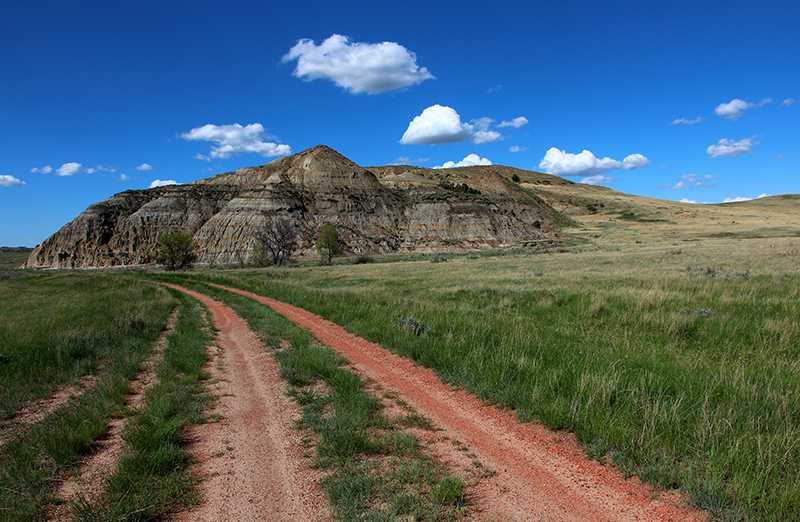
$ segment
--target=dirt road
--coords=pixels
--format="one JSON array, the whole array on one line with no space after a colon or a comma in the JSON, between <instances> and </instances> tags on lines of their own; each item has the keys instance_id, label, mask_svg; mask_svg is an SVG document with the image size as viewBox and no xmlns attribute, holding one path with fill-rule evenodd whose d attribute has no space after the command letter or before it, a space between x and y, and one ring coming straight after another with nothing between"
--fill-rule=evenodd
<instances>
[{"instance_id":1,"label":"dirt road","mask_svg":"<svg viewBox=\"0 0 800 522\"><path fill-rule=\"evenodd\" d=\"M209 309L218 332L216 342L219 352L210 370L213 379L217 379L218 400L211 414L216 421L190 428L188 436L191 441L189 450L199 462L195 471L206 478L202 484L203 497L198 508L180 515L177 520L189 522L245 521L300 522L329 520L326 504L319 485L318 473L307 468L298 435L291 427L300 416L298 408L285 394L286 384L279 376L277 364L245 322L230 308L202 294L172 285L167 285L202 301Z\"/></svg>"},{"instance_id":2,"label":"dirt road","mask_svg":"<svg viewBox=\"0 0 800 522\"><path fill-rule=\"evenodd\" d=\"M475 487L472 496L479 514L494 520L539 521L699 521L708 519L708 515L690 508L675 494L657 492L635 479L627 480L613 468L588 459L572 435L552 431L538 424L518 422L510 413L485 404L474 396L441 382L431 370L420 367L375 344L347 332L337 325L301 309L256 294L220 286L268 305L295 323L310 330L318 339L347 357L361 375L396 393L428 419L450 439L467 445L478 460L497 472ZM452 458L456 461L460 456L453 453Z\"/></svg>"}]
</instances>

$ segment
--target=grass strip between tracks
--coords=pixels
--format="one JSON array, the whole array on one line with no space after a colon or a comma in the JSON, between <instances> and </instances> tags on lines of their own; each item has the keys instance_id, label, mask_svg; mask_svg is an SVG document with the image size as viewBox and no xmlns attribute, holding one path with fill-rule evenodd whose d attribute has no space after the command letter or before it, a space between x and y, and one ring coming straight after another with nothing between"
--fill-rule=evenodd
<instances>
[{"instance_id":1,"label":"grass strip between tracks","mask_svg":"<svg viewBox=\"0 0 800 522\"><path fill-rule=\"evenodd\" d=\"M170 336L157 371L158 382L147 390L142 408L128 420L123 435L129 449L120 459L117 470L106 481L104 494L100 500L80 499L76 509L76 518L84 522L115 520L158 520L169 514L188 508L197 501L198 493L192 487L199 480L186 470L191 458L181 439L185 426L202 422L204 411L211 402L211 397L202 384L209 376L203 369L208 359L207 348L213 341L213 327L206 318L203 306L195 300L176 291L171 291L181 305L177 327Z\"/></svg>"},{"instance_id":2,"label":"grass strip between tracks","mask_svg":"<svg viewBox=\"0 0 800 522\"><path fill-rule=\"evenodd\" d=\"M298 427L308 431L305 440L314 453L313 462L327 472L323 484L337 520L391 521L403 517L423 521L452 520L459 519L465 510L465 481L448 470L444 465L427 455L419 439L404 428L410 425L425 426L424 419L413 413L392 417L383 414L381 401L365 391L361 379L346 367L347 361L332 350L318 343L308 331L298 328L268 307L242 296L179 278L164 278L221 300L236 311L273 351L281 367L281 375L290 385L290 393L304 410Z\"/></svg>"}]
</instances>

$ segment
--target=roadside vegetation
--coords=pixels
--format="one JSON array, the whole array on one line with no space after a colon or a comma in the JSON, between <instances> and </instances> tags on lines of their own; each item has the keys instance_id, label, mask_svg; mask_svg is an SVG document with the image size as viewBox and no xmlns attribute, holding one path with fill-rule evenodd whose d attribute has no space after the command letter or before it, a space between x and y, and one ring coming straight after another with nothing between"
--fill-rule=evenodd
<instances>
[{"instance_id":1,"label":"roadside vegetation","mask_svg":"<svg viewBox=\"0 0 800 522\"><path fill-rule=\"evenodd\" d=\"M514 255L452 256L449 263L407 262L292 268L280 271L211 271L191 276L259 293L305 308L437 371L443 380L457 384L494 403L514 409L521 420L540 420L552 428L573 430L593 458L610 459L623 470L664 487L685 489L696 504L724 520L788 520L800 513L800 333L800 279L795 247L790 240L754 240L744 249L721 240L666 250L627 245L625 250L582 246L548 253L541 250L519 251ZM403 328L413 317L416 328Z\"/></svg>"},{"instance_id":2,"label":"roadside vegetation","mask_svg":"<svg viewBox=\"0 0 800 522\"><path fill-rule=\"evenodd\" d=\"M97 499L82 498L75 510L75 519L86 522L120 520L161 520L167 515L189 508L198 500L198 492L193 487L199 479L186 471L191 459L181 439L186 425L201 423L204 419L204 411L210 404L211 396L202 384L209 376L203 369L208 359L207 348L213 341L213 329L204 316L204 308L195 300L173 291L181 306L176 329L170 336L157 371L158 382L146 392L143 406L128 419L123 435L129 449L119 460L117 469L105 482L103 495Z\"/></svg>"},{"instance_id":3,"label":"roadside vegetation","mask_svg":"<svg viewBox=\"0 0 800 522\"><path fill-rule=\"evenodd\" d=\"M410 411L398 416L385 416L380 398L367 392L359 377L347 368L347 361L332 350L317 343L308 331L298 328L266 306L242 296L194 282L190 276L154 276L159 279L183 285L224 302L236 311L273 351L281 366L281 375L290 384L290 394L304 410L298 427L306 432L305 440L315 466L323 468L327 474L323 484L337 521L392 521L407 517L411 520L430 521L457 520L465 508L465 481L427 454L418 438L406 430L410 426L431 429L424 419Z\"/></svg>"},{"instance_id":4,"label":"roadside vegetation","mask_svg":"<svg viewBox=\"0 0 800 522\"><path fill-rule=\"evenodd\" d=\"M54 485L78 471L83 456L92 451L94 442L105 433L112 417L131 416L124 436L129 448L99 499L83 499L74 514L79 520L151 520L154 515L169 512L192 501L191 485L194 479L184 472L189 458L178 441L185 423L199 421L201 410L208 400L199 382L205 376L200 369L205 361L205 349L212 333L198 328L203 323L197 303L187 298L172 296L167 290L129 278L97 273L56 273L0 282L4 303L0 311L0 341L4 351L0 369L0 402L3 422L0 443L0 518L9 521L39 520L56 499ZM178 326L171 338L158 371L159 383L148 392L143 410L133 411L124 403L132 382L154 345L177 301L181 303ZM25 404L36 410L36 400L49 398L56 387L74 386L74 395L62 406L29 424L19 425L9 419Z\"/></svg>"}]
</instances>

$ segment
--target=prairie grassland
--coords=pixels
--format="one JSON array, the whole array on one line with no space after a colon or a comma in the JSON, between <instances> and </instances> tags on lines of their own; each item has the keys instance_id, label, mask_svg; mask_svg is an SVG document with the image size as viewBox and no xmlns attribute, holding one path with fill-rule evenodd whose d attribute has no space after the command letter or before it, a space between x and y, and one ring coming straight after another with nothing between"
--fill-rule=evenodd
<instances>
[{"instance_id":1,"label":"prairie grassland","mask_svg":"<svg viewBox=\"0 0 800 522\"><path fill-rule=\"evenodd\" d=\"M4 357L0 370L0 420L8 419L25 401L48 396L59 385L70 384L82 376L96 373L99 367L110 368L119 357L143 356L164 326L165 318L175 302L168 292L150 287L129 278L112 277L104 274L76 274L55 273L0 282L0 292L3 296L3 304L0 310L0 352Z\"/></svg>"},{"instance_id":2,"label":"prairie grassland","mask_svg":"<svg viewBox=\"0 0 800 522\"><path fill-rule=\"evenodd\" d=\"M4 353L0 365L0 419L6 420L26 402L49 396L57 386L73 384L80 377L91 374L97 377L95 384L40 421L10 433L0 455L0 511L4 521L40 519L44 505L51 501L51 487L57 477L73 468L95 439L105 433L110 416L121 414L130 383L163 327L174 300L167 291L124 277L113 277L102 274L59 274L12 279L0 282L3 304L0 308L0 345Z\"/></svg>"},{"instance_id":3,"label":"prairie grassland","mask_svg":"<svg viewBox=\"0 0 800 522\"><path fill-rule=\"evenodd\" d=\"M417 261L251 271L208 271L191 276L250 290L304 307L420 363L434 368L444 380L463 386L490 401L514 409L521 420L537 419L554 428L574 431L593 457L611 460L621 468L667 488L685 488L695 503L724 520L786 520L800 517L800 256L792 223L780 225L770 236L745 230L724 234L689 221L680 226L663 222L621 222L607 215L583 217L584 227L572 231L574 246L546 252L520 250L507 255L477 254L453 257L446 264ZM410 316L422 326L420 336L409 331ZM632 228L616 235L619 227Z\"/></svg>"},{"instance_id":4,"label":"prairie grassland","mask_svg":"<svg viewBox=\"0 0 800 522\"><path fill-rule=\"evenodd\" d=\"M0 252L0 277L2 277L3 273L7 271L14 271L26 261L30 254L30 252Z\"/></svg>"}]
</instances>

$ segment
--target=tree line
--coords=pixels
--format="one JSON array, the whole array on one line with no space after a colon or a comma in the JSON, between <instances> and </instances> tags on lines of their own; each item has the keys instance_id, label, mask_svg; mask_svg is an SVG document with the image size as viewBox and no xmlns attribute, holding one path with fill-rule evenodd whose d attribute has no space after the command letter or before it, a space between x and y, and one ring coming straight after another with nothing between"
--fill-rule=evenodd
<instances>
[{"instance_id":1,"label":"tree line","mask_svg":"<svg viewBox=\"0 0 800 522\"><path fill-rule=\"evenodd\" d=\"M257 266L281 266L291 261L298 247L299 234L292 220L277 217L264 212L264 224L259 227L255 235L255 243L251 256L251 262ZM191 235L185 232L175 232L160 235L158 239L159 249L156 260L168 270L174 271L191 268L197 259L197 247ZM322 263L331 265L332 259L342 254L344 243L332 222L327 222L322 225L316 245Z\"/></svg>"}]
</instances>

